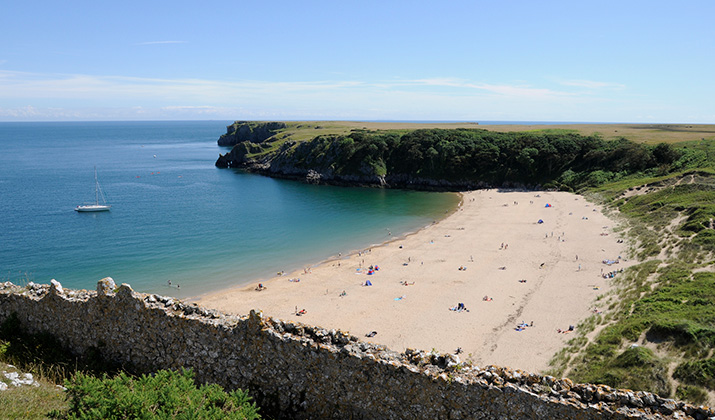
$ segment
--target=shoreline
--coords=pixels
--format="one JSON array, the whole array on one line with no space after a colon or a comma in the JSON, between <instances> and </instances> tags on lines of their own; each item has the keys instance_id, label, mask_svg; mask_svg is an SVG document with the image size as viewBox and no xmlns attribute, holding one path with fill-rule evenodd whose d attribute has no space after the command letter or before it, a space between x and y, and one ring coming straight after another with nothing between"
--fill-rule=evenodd
<instances>
[{"instance_id":1,"label":"shoreline","mask_svg":"<svg viewBox=\"0 0 715 420\"><path fill-rule=\"evenodd\" d=\"M308 264L303 264L302 267L311 269L316 268L332 263L348 259L366 250L383 247L397 241L406 239L411 236L416 235L433 225L437 224L455 214L462 206L464 202L464 192L455 192L460 198L459 202L452 209L445 211L440 219L435 219L430 223L421 227L416 230L403 233L392 238L379 243L371 244L363 249L356 249L348 251L345 255L338 254L329 256L316 262ZM213 296L254 287L256 284L263 283L267 285L285 278L288 274L297 273L302 269L300 268L290 271L289 267L289 271L282 275L275 275L267 277L261 277L253 279L249 283L225 287L203 293L182 298L183 301L193 303L199 303Z\"/></svg>"},{"instance_id":2,"label":"shoreline","mask_svg":"<svg viewBox=\"0 0 715 420\"><path fill-rule=\"evenodd\" d=\"M308 269L301 269L265 280L263 291L256 291L256 284L235 287L191 298L201 305L233 314L246 314L252 309L262 310L267 316L346 331L398 351L408 348L433 349L451 353L460 349L465 359L481 364L497 364L534 371L547 370L549 361L571 336L560 332L593 314L595 298L610 289L610 281L601 277L599 270L611 271L601 260L616 259L622 269L630 264L618 258L626 251L625 244L616 241L618 235L610 236L616 223L603 214L600 207L575 194L560 192L480 190L462 193L460 203L442 219L414 232L405 234L363 251L328 259ZM381 269L369 275L363 271L376 264ZM460 303L466 307L461 311L450 311ZM363 286L368 279L374 287Z\"/></svg>"}]
</instances>

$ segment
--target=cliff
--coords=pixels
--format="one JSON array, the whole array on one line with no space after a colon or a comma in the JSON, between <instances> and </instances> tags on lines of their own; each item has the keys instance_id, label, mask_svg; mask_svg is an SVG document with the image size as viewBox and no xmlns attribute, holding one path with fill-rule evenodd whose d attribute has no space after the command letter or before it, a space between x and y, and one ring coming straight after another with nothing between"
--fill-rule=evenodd
<instances>
[{"instance_id":1,"label":"cliff","mask_svg":"<svg viewBox=\"0 0 715 420\"><path fill-rule=\"evenodd\" d=\"M0 282L0 323L15 313L22 328L30 332L52 334L67 348L79 355L93 348L107 359L130 365L140 372L150 372L160 369L193 368L198 381L219 384L229 389L246 388L262 408L260 413L280 418L441 419L625 419L705 419L715 415L715 411L660 397L651 393L614 389L603 385L575 384L571 381L497 366L478 367L460 362L459 356L414 350L398 353L380 345L363 342L349 333L264 317L259 311L243 317L227 315L159 295L135 293L127 283L117 288L110 277L98 282L97 292L65 290L55 279L50 286L30 283L26 288Z\"/></svg>"},{"instance_id":2,"label":"cliff","mask_svg":"<svg viewBox=\"0 0 715 420\"><path fill-rule=\"evenodd\" d=\"M280 130L286 128L286 124L282 122L259 122L237 121L231 125L227 126L227 130L226 134L221 135L218 141L218 146L227 146L231 147L242 142L257 143L261 143L273 136Z\"/></svg>"},{"instance_id":3,"label":"cliff","mask_svg":"<svg viewBox=\"0 0 715 420\"><path fill-rule=\"evenodd\" d=\"M539 133L501 133L478 129L425 129L409 131L370 131L354 129L349 135L337 134L320 135L304 141L297 141L284 137L261 143L246 141L236 144L230 152L219 156L215 166L226 168L240 168L270 176L299 179L315 183L421 189L460 190L487 187L534 187L559 188L567 190L596 185L635 173L658 168L666 171L680 156L680 152L665 144L655 147L634 143L624 139L605 141L597 136L583 136L572 133L543 134Z\"/></svg>"}]
</instances>

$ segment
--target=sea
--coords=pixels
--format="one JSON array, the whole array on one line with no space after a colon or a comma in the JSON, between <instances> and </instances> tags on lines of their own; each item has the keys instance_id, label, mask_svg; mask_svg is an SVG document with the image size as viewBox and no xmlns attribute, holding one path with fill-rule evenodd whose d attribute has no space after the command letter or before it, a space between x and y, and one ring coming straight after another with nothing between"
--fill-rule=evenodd
<instances>
[{"instance_id":1,"label":"sea","mask_svg":"<svg viewBox=\"0 0 715 420\"><path fill-rule=\"evenodd\" d=\"M32 282L46 284L53 278L72 289L95 289L97 281L109 275L118 284L129 283L135 291L189 298L227 288L259 282L281 271L289 272L352 253L418 230L452 211L460 203L458 194L310 185L296 181L275 179L231 169L219 169L213 166L219 154L230 150L217 145L217 139L233 121L183 121L143 122L0 122L0 280L22 285ZM77 205L95 201L94 167L111 212L81 213L74 211Z\"/></svg>"}]
</instances>

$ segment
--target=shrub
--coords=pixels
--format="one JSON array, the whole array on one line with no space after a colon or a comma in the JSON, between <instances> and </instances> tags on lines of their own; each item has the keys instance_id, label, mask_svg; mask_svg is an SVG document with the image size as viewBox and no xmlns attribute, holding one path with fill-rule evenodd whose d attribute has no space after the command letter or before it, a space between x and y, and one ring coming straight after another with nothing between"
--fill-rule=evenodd
<instances>
[{"instance_id":1,"label":"shrub","mask_svg":"<svg viewBox=\"0 0 715 420\"><path fill-rule=\"evenodd\" d=\"M71 380L66 382L67 391L70 407L66 413L53 413L61 419L138 418L149 420L160 419L195 419L199 420L220 419L259 419L258 410L245 391L238 390L227 393L218 385L202 385L198 388L194 382L194 376L191 370L182 369L181 371L160 371L153 375L145 375L135 378L123 373L111 378L105 376L101 379L79 373Z\"/></svg>"},{"instance_id":2,"label":"shrub","mask_svg":"<svg viewBox=\"0 0 715 420\"><path fill-rule=\"evenodd\" d=\"M715 391L715 359L710 358L708 359L684 362L677 366L673 374L674 377L683 381L689 384L700 385Z\"/></svg>"},{"instance_id":3,"label":"shrub","mask_svg":"<svg viewBox=\"0 0 715 420\"><path fill-rule=\"evenodd\" d=\"M676 398L687 401L694 404L701 405L707 402L708 398L708 395L706 391L699 387L690 385L679 385L676 391Z\"/></svg>"},{"instance_id":4,"label":"shrub","mask_svg":"<svg viewBox=\"0 0 715 420\"><path fill-rule=\"evenodd\" d=\"M644 366L654 361L655 356L652 350L644 347L636 346L638 347L632 347L626 350L616 358L614 364L615 366L627 368L628 367Z\"/></svg>"}]
</instances>

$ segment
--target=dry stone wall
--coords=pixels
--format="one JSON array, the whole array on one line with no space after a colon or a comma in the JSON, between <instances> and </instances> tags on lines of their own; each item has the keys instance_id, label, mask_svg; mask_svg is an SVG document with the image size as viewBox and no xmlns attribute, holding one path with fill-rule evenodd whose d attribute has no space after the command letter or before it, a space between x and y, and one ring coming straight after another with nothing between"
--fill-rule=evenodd
<instances>
[{"instance_id":1,"label":"dry stone wall","mask_svg":"<svg viewBox=\"0 0 715 420\"><path fill-rule=\"evenodd\" d=\"M49 332L74 353L81 354L95 346L106 359L128 364L140 372L186 367L194 370L199 381L219 384L230 389L247 388L265 412L281 418L396 419L618 419L692 418L700 420L715 416L715 412L707 407L696 407L648 393L613 389L602 385L574 384L570 381L496 366L478 367L459 362L458 356L413 350L398 353L379 345L363 342L348 333L264 317L259 311L240 317L227 315L163 296L136 293L126 283L117 288L110 277L98 282L97 291L65 290L55 281L48 285L17 286L0 282L0 323L16 312L23 329L32 332Z\"/></svg>"}]
</instances>

